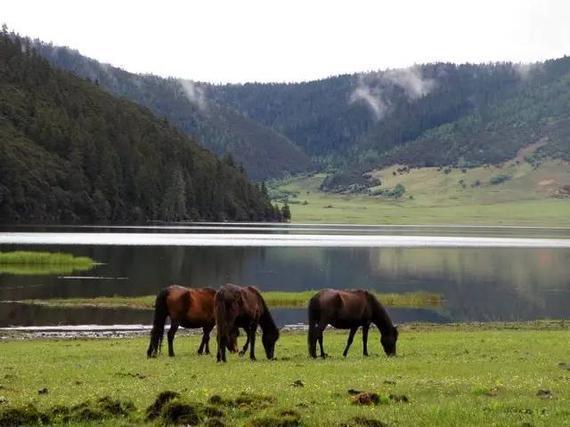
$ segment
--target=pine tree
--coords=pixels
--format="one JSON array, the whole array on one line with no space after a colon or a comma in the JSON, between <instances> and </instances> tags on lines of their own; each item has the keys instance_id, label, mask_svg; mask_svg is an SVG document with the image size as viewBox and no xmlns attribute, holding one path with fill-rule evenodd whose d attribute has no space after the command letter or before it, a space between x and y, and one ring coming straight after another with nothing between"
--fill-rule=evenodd
<instances>
[{"instance_id":1,"label":"pine tree","mask_svg":"<svg viewBox=\"0 0 570 427\"><path fill-rule=\"evenodd\" d=\"M291 214L289 206L287 203L285 203L281 210L282 218L283 222L289 222L291 218Z\"/></svg>"}]
</instances>

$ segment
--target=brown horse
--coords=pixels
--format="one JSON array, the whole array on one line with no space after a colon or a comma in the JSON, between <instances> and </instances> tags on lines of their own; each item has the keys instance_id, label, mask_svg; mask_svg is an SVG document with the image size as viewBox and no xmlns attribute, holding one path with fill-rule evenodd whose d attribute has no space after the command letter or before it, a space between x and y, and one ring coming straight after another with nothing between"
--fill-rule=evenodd
<instances>
[{"instance_id":1,"label":"brown horse","mask_svg":"<svg viewBox=\"0 0 570 427\"><path fill-rule=\"evenodd\" d=\"M311 298L308 309L309 327L308 339L309 353L312 358L317 357L316 350L317 340L320 346L321 357L326 357L323 347L323 331L329 324L335 328L351 330L342 356L346 357L353 340L355 334L360 326L363 330L363 356L368 356L367 344L369 327L371 323L375 324L381 333L381 343L385 352L389 356L396 356L396 343L398 336L398 330L393 324L387 312L375 296L366 290L335 290L329 289L320 291Z\"/></svg>"},{"instance_id":2,"label":"brown horse","mask_svg":"<svg viewBox=\"0 0 570 427\"><path fill-rule=\"evenodd\" d=\"M232 331L241 327L247 332L247 342L242 352L243 353L250 344L250 359L255 361L255 342L257 327L260 326L262 330L262 342L268 359L273 359L274 355L275 344L279 337L279 332L265 302L257 289L253 287L242 287L231 284L225 284L217 293L215 297L215 311L217 330L217 342L218 346L217 361L226 362L226 349L228 340L231 340Z\"/></svg>"},{"instance_id":3,"label":"brown horse","mask_svg":"<svg viewBox=\"0 0 570 427\"><path fill-rule=\"evenodd\" d=\"M215 325L214 302L216 291L210 288L197 288L193 289L172 285L160 291L156 299L153 326L150 337L150 342L147 352L147 357L156 357L160 349L164 333L164 328L167 317L170 317L170 328L168 332L168 350L170 358L174 356L173 340L179 326L186 328L202 328L203 332L201 343L198 350L198 354L210 354L209 345L210 333ZM232 352L237 352L237 329L229 334L228 349Z\"/></svg>"}]
</instances>

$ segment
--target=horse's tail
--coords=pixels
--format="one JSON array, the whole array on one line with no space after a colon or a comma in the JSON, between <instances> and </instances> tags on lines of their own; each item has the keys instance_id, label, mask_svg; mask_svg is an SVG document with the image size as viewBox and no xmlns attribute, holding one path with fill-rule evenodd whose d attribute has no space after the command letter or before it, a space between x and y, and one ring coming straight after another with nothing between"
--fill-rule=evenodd
<instances>
[{"instance_id":1,"label":"horse's tail","mask_svg":"<svg viewBox=\"0 0 570 427\"><path fill-rule=\"evenodd\" d=\"M155 302L155 308L153 324L150 336L150 343L147 352L147 357L156 357L160 350L163 338L166 319L168 316L167 299L170 289L166 288L161 290L157 296Z\"/></svg>"},{"instance_id":2,"label":"horse's tail","mask_svg":"<svg viewBox=\"0 0 570 427\"><path fill-rule=\"evenodd\" d=\"M320 320L320 304L319 300L318 295L314 295L309 302L308 311L308 319L309 323L308 336L308 343L309 355L314 358L316 357L316 347L318 336L318 324Z\"/></svg>"}]
</instances>

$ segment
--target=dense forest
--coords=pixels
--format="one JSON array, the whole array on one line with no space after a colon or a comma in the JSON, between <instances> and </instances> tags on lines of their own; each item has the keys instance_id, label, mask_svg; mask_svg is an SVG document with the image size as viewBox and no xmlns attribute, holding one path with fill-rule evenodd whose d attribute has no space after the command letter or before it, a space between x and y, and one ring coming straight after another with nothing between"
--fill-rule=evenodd
<instances>
[{"instance_id":1,"label":"dense forest","mask_svg":"<svg viewBox=\"0 0 570 427\"><path fill-rule=\"evenodd\" d=\"M30 42L8 32L4 27L0 39L0 223L47 223L93 223L132 222L154 220L281 220L282 212L270 204L265 187L253 185L229 154L220 160L176 129L166 120L156 118L147 110L129 101L115 98L91 82L54 68L34 50Z\"/></svg>"},{"instance_id":2,"label":"dense forest","mask_svg":"<svg viewBox=\"0 0 570 427\"><path fill-rule=\"evenodd\" d=\"M309 157L286 137L272 129L246 117L233 109L206 98L202 89L191 81L173 78L163 78L151 75L133 74L83 56L76 51L63 47L57 47L35 40L33 44L36 50L55 66L97 83L100 87L116 95L132 101L150 109L155 115L166 119L181 131L192 137L209 149L219 155L230 154L240 166L242 164L251 179L262 180L268 177L278 177L308 170L312 166Z\"/></svg>"}]
</instances>

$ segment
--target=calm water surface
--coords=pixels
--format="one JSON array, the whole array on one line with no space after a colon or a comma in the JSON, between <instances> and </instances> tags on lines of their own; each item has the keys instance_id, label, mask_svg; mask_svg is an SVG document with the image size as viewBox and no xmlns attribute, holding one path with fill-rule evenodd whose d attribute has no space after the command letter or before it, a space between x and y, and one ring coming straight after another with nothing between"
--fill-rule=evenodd
<instances>
[{"instance_id":1,"label":"calm water surface","mask_svg":"<svg viewBox=\"0 0 570 427\"><path fill-rule=\"evenodd\" d=\"M123 295L133 296L154 294L170 283L216 287L228 281L258 286L261 290L296 290L330 288L363 288L384 292L428 291L442 294L447 302L439 309L388 309L397 322L424 321L432 322L525 320L570 317L570 229L498 227L343 226L232 224L221 225L204 223L196 225L172 225L143 227L0 227L0 250L30 249L56 250L89 256L104 264L86 272L61 276L17 276L0 273L0 325L110 324L151 323L152 313L138 310L57 309L13 303L19 300ZM280 324L305 322L305 310L273 310Z\"/></svg>"}]
</instances>

